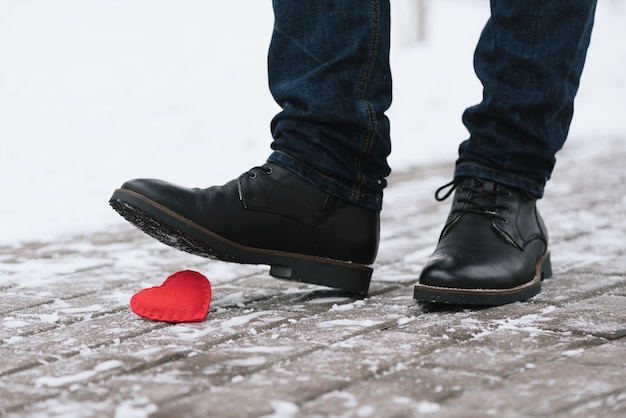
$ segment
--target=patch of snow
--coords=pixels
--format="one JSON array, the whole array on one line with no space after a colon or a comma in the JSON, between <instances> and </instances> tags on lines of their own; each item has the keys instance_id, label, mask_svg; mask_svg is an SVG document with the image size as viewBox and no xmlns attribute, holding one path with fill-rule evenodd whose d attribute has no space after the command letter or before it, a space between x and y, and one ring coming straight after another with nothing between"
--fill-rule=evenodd
<instances>
[{"instance_id":1,"label":"patch of snow","mask_svg":"<svg viewBox=\"0 0 626 418\"><path fill-rule=\"evenodd\" d=\"M432 402L424 401L419 403L418 403L416 408L418 413L423 414L429 414L438 412L441 408L440 404Z\"/></svg>"},{"instance_id":2,"label":"patch of snow","mask_svg":"<svg viewBox=\"0 0 626 418\"><path fill-rule=\"evenodd\" d=\"M291 418L296 417L299 411L299 407L294 403L286 401L278 400L273 400L269 402L274 411L272 414L263 416L262 418Z\"/></svg>"},{"instance_id":3,"label":"patch of snow","mask_svg":"<svg viewBox=\"0 0 626 418\"><path fill-rule=\"evenodd\" d=\"M236 375L231 378L231 383L237 383L241 382L245 380L245 377L241 375ZM208 374L210 374L209 372Z\"/></svg>"},{"instance_id":4,"label":"patch of snow","mask_svg":"<svg viewBox=\"0 0 626 418\"><path fill-rule=\"evenodd\" d=\"M140 399L136 399L129 401L123 401L115 407L115 411L114 418L146 418L158 411L158 406L152 403L146 398L142 398Z\"/></svg>"},{"instance_id":5,"label":"patch of snow","mask_svg":"<svg viewBox=\"0 0 626 418\"><path fill-rule=\"evenodd\" d=\"M51 314L43 314L39 315L39 317L42 322L49 323L56 323L59 319L59 313L58 311Z\"/></svg>"},{"instance_id":6,"label":"patch of snow","mask_svg":"<svg viewBox=\"0 0 626 418\"><path fill-rule=\"evenodd\" d=\"M413 321L417 319L417 318L413 316L414 317L401 317L397 319L397 323L399 326L404 325Z\"/></svg>"},{"instance_id":7,"label":"patch of snow","mask_svg":"<svg viewBox=\"0 0 626 418\"><path fill-rule=\"evenodd\" d=\"M90 379L99 373L116 368L121 367L123 363L117 360L112 360L96 365L93 370L88 370L73 374L55 377L51 376L47 376L39 377L35 382L36 387L46 386L51 387L57 387Z\"/></svg>"},{"instance_id":8,"label":"patch of snow","mask_svg":"<svg viewBox=\"0 0 626 418\"><path fill-rule=\"evenodd\" d=\"M22 336L13 336L9 338L3 340L5 344L11 345L9 344L15 344L20 342L23 341L24 337Z\"/></svg>"},{"instance_id":9,"label":"patch of snow","mask_svg":"<svg viewBox=\"0 0 626 418\"><path fill-rule=\"evenodd\" d=\"M26 321L16 319L11 317L8 317L3 319L2 325L7 328L21 328L30 325L30 323Z\"/></svg>"},{"instance_id":10,"label":"patch of snow","mask_svg":"<svg viewBox=\"0 0 626 418\"><path fill-rule=\"evenodd\" d=\"M267 354L278 353L282 353L294 350L296 348L292 346L271 346L273 347L265 346L256 346L254 347L246 347L236 348L236 351L251 353L263 353Z\"/></svg>"},{"instance_id":11,"label":"patch of snow","mask_svg":"<svg viewBox=\"0 0 626 418\"><path fill-rule=\"evenodd\" d=\"M47 386L50 387L56 387L63 386L67 384L81 381L86 380L96 375L98 373L92 369L88 371L83 371L75 374L56 377L48 376L41 377L37 379L35 383L35 387Z\"/></svg>"},{"instance_id":12,"label":"patch of snow","mask_svg":"<svg viewBox=\"0 0 626 418\"><path fill-rule=\"evenodd\" d=\"M321 328L344 327L356 327L360 328L365 327L369 327L380 323L380 322L368 320L357 320L341 319L336 320L324 321L317 324L317 327Z\"/></svg>"},{"instance_id":13,"label":"patch of snow","mask_svg":"<svg viewBox=\"0 0 626 418\"><path fill-rule=\"evenodd\" d=\"M99 372L105 371L117 368L123 366L123 362L122 362L118 360L111 360L98 364L95 368L94 366L94 371Z\"/></svg>"},{"instance_id":14,"label":"patch of snow","mask_svg":"<svg viewBox=\"0 0 626 418\"><path fill-rule=\"evenodd\" d=\"M266 358L258 356L254 356L245 358L229 360L224 363L228 365L235 367L239 366L240 367L250 367L263 365L267 362Z\"/></svg>"},{"instance_id":15,"label":"patch of snow","mask_svg":"<svg viewBox=\"0 0 626 418\"><path fill-rule=\"evenodd\" d=\"M316 298L309 300L304 303L309 304L325 304L334 303L336 304L345 302L350 300L349 298L343 297L319 297L321 298Z\"/></svg>"},{"instance_id":16,"label":"patch of snow","mask_svg":"<svg viewBox=\"0 0 626 418\"><path fill-rule=\"evenodd\" d=\"M242 326L246 324L255 319L267 314L267 312L255 312L249 314L235 317L225 320L220 323L222 330L229 332L234 332L233 328Z\"/></svg>"},{"instance_id":17,"label":"patch of snow","mask_svg":"<svg viewBox=\"0 0 626 418\"><path fill-rule=\"evenodd\" d=\"M370 417L371 416L375 413L375 408L370 405L366 405L359 407L356 411L356 416L362 418Z\"/></svg>"},{"instance_id":18,"label":"patch of snow","mask_svg":"<svg viewBox=\"0 0 626 418\"><path fill-rule=\"evenodd\" d=\"M333 311L345 311L354 309L355 306L352 304L351 303L347 304L339 305L334 303L330 310Z\"/></svg>"},{"instance_id":19,"label":"patch of snow","mask_svg":"<svg viewBox=\"0 0 626 418\"><path fill-rule=\"evenodd\" d=\"M562 355L566 357L574 357L578 356L583 353L584 353L585 350L583 348L579 348L579 349L568 350L563 352Z\"/></svg>"},{"instance_id":20,"label":"patch of snow","mask_svg":"<svg viewBox=\"0 0 626 418\"><path fill-rule=\"evenodd\" d=\"M209 337L219 331L217 327L209 325L206 321L198 324L177 324L169 328L168 327L168 331L176 335L180 340L185 341L192 341Z\"/></svg>"}]
</instances>

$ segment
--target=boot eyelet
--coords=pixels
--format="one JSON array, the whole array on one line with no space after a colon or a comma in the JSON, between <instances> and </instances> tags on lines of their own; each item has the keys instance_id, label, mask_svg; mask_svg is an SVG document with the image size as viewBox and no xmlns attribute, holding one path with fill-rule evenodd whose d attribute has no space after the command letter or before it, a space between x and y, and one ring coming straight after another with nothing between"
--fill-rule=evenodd
<instances>
[{"instance_id":1,"label":"boot eyelet","mask_svg":"<svg viewBox=\"0 0 626 418\"><path fill-rule=\"evenodd\" d=\"M273 168L271 167L266 167L264 171L266 175L271 175L273 172Z\"/></svg>"},{"instance_id":2,"label":"boot eyelet","mask_svg":"<svg viewBox=\"0 0 626 418\"><path fill-rule=\"evenodd\" d=\"M250 179L253 179L257 177L256 173L252 172L254 173L250 173L249 176Z\"/></svg>"}]
</instances>

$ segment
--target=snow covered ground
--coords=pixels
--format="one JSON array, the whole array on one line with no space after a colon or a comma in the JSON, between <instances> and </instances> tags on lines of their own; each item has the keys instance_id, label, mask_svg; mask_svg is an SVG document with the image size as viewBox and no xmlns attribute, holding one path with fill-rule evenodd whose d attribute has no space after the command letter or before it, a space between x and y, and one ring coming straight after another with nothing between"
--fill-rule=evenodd
<instances>
[{"instance_id":1,"label":"snow covered ground","mask_svg":"<svg viewBox=\"0 0 626 418\"><path fill-rule=\"evenodd\" d=\"M125 223L106 204L113 189L130 177L157 177L183 184L201 186L224 182L266 159L269 151L269 121L278 109L266 88L266 52L271 34L273 16L270 1L246 0L223 2L156 0L109 1L52 0L0 0L0 182L2 193L0 208L0 245L100 231ZM480 87L471 70L473 48L488 14L487 0L427 0L427 40L420 44L413 42L410 0L393 0L393 40L394 102L391 111L394 150L390 162L396 171L415 165L454 160L457 144L467 135L459 119L464 108L480 100ZM626 137L626 42L626 1L600 0L595 29L569 141L589 142L589 149L601 147L602 141Z\"/></svg>"}]
</instances>

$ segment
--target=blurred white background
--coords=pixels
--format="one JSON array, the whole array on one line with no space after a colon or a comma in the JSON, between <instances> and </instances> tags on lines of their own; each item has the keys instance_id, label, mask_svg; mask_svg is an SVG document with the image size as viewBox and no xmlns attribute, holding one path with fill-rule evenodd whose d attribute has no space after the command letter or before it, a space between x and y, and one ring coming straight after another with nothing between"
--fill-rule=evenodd
<instances>
[{"instance_id":1,"label":"blurred white background","mask_svg":"<svg viewBox=\"0 0 626 418\"><path fill-rule=\"evenodd\" d=\"M267 90L266 55L273 24L271 1L239 0L224 2L157 0L0 0L0 245L101 231L125 223L106 204L110 195L124 180L135 177L157 177L193 187L222 183L263 162L269 153L269 122L278 109ZM480 101L481 89L472 71L472 57L476 41L489 14L488 0L424 0L423 40L418 42L416 0L392 0L392 61L394 80L394 103L389 113L392 123L393 152L389 162L396 171L416 165L455 160L457 144L467 136L460 119L463 109ZM626 6L622 0L600 0L594 32L569 141L596 141L626 139Z\"/></svg>"}]
</instances>

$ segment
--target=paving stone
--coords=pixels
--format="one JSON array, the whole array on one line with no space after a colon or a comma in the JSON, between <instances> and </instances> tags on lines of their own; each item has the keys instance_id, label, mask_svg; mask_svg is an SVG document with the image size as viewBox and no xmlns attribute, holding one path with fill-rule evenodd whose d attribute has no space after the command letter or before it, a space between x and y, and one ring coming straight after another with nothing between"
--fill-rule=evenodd
<instances>
[{"instance_id":1,"label":"paving stone","mask_svg":"<svg viewBox=\"0 0 626 418\"><path fill-rule=\"evenodd\" d=\"M16 292L9 289L0 289L3 296L3 302L0 308L0 315L4 317L8 316L12 312L26 309L32 307L52 302L52 299L48 298L29 295L25 295L20 292Z\"/></svg>"},{"instance_id":2,"label":"paving stone","mask_svg":"<svg viewBox=\"0 0 626 418\"><path fill-rule=\"evenodd\" d=\"M562 411L572 410L581 405L601 399L608 403L610 398L614 400L616 393L626 390L626 376L624 367L592 366L573 363L566 357L552 362L542 363L502 380L488 390L475 389L466 391L460 396L449 401L450 406L462 406L471 410L485 410L485 406L496 416L514 412L522 416L555 416Z\"/></svg>"},{"instance_id":3,"label":"paving stone","mask_svg":"<svg viewBox=\"0 0 626 418\"><path fill-rule=\"evenodd\" d=\"M452 368L470 371L489 373L499 376L504 376L531 365L547 361L553 356L559 353L573 351L594 343L595 340L583 337L576 338L549 332L543 332L539 329L534 331L524 330L497 329L495 330L486 330L468 341L449 347L438 350L420 359L420 365L431 367Z\"/></svg>"},{"instance_id":4,"label":"paving stone","mask_svg":"<svg viewBox=\"0 0 626 418\"><path fill-rule=\"evenodd\" d=\"M623 418L626 414L626 392L623 388L618 390L613 394L593 398L565 411L561 412L562 415L574 418Z\"/></svg>"},{"instance_id":5,"label":"paving stone","mask_svg":"<svg viewBox=\"0 0 626 418\"><path fill-rule=\"evenodd\" d=\"M58 357L39 352L32 352L22 349L3 346L0 349L0 378L9 374L18 372L26 369L35 368L53 361L57 361Z\"/></svg>"},{"instance_id":6,"label":"paving stone","mask_svg":"<svg viewBox=\"0 0 626 418\"><path fill-rule=\"evenodd\" d=\"M580 272L577 270L572 272L558 274L542 283L542 292L533 298L533 301L554 304L561 304L591 297L604 293L615 290L619 292L626 289L626 275L600 275L596 272Z\"/></svg>"},{"instance_id":7,"label":"paving stone","mask_svg":"<svg viewBox=\"0 0 626 418\"><path fill-rule=\"evenodd\" d=\"M384 417L443 416L450 409L444 406L446 401L457 397L470 388L479 388L487 391L499 381L492 376L465 372L461 373L437 368L432 369L399 364L396 368L382 375L361 380L348 387L327 393L320 397L302 405L297 416L308 417L357 417L361 416ZM484 409L473 412L464 408L461 416L468 417L486 416Z\"/></svg>"},{"instance_id":8,"label":"paving stone","mask_svg":"<svg viewBox=\"0 0 626 418\"><path fill-rule=\"evenodd\" d=\"M602 295L589 299L571 304L547 314L545 318L552 318L553 320L542 325L547 329L559 330L558 331L592 335L610 339L616 339L626 336L626 297L622 296L606 295Z\"/></svg>"}]
</instances>

